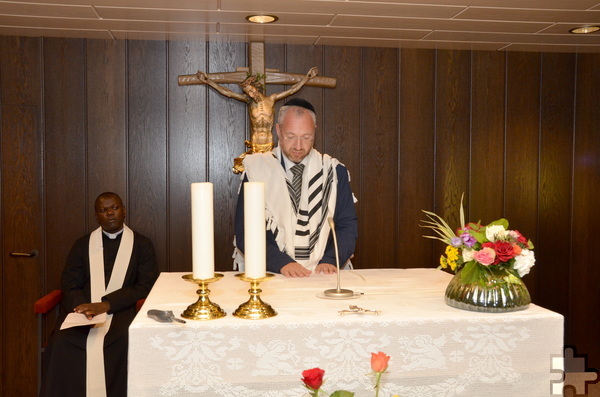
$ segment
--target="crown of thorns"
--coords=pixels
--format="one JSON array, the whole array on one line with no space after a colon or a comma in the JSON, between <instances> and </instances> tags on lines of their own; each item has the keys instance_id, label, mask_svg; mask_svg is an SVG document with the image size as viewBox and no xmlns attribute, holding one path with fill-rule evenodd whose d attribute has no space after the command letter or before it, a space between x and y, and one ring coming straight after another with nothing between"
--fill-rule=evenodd
<instances>
[{"instance_id":1,"label":"crown of thorns","mask_svg":"<svg viewBox=\"0 0 600 397\"><path fill-rule=\"evenodd\" d=\"M246 79L241 83L240 84L241 87L245 87L249 85L252 85L263 93L265 92L265 84L262 82L266 80L266 76L263 74L259 73L252 75L248 73Z\"/></svg>"}]
</instances>

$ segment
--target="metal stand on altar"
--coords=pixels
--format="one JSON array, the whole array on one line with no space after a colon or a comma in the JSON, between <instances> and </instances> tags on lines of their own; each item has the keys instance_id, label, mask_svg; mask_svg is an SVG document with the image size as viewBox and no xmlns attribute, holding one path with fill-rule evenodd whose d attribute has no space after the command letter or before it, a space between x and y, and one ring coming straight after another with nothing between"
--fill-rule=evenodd
<instances>
[{"instance_id":1,"label":"metal stand on altar","mask_svg":"<svg viewBox=\"0 0 600 397\"><path fill-rule=\"evenodd\" d=\"M329 216L328 220L333 236L335 252L336 256L337 276L337 288L333 289L328 289L323 292L323 297L330 299L350 299L355 297L354 291L347 289L340 289L340 265L338 249L336 232L335 231L335 224L333 218Z\"/></svg>"},{"instance_id":2,"label":"metal stand on altar","mask_svg":"<svg viewBox=\"0 0 600 397\"><path fill-rule=\"evenodd\" d=\"M224 274L214 273L214 277L207 279L194 279L192 274L187 274L182 277L184 280L199 284L199 289L196 291L199 296L198 301L190 306L180 315L184 318L194 320L211 320L221 318L226 316L225 311L217 304L211 302L209 298L210 292L208 288L208 284L218 281L223 277Z\"/></svg>"},{"instance_id":3,"label":"metal stand on altar","mask_svg":"<svg viewBox=\"0 0 600 397\"><path fill-rule=\"evenodd\" d=\"M234 316L245 319L263 319L273 317L277 315L277 312L268 304L262 301L260 297L261 289L259 289L259 284L268 280L275 276L272 274L266 274L265 277L257 278L249 278L245 276L245 273L235 275L243 281L250 282L251 287L248 291L250 295L250 299L238 307L233 314Z\"/></svg>"}]
</instances>

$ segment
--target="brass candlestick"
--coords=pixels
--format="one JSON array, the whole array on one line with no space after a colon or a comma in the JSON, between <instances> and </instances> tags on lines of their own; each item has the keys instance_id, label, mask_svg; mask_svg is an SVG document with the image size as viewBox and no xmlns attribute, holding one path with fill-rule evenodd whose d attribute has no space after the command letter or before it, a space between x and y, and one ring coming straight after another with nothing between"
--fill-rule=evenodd
<instances>
[{"instance_id":1,"label":"brass candlestick","mask_svg":"<svg viewBox=\"0 0 600 397\"><path fill-rule=\"evenodd\" d=\"M212 302L209 300L210 290L207 288L209 283L219 281L223 276L224 274L214 273L214 277L207 279L194 279L192 274L187 274L182 277L184 280L199 284L199 289L196 291L199 296L198 301L195 303L190 305L181 315L182 317L193 320L208 320L217 319L226 316L225 312L219 305Z\"/></svg>"},{"instance_id":2,"label":"brass candlestick","mask_svg":"<svg viewBox=\"0 0 600 397\"><path fill-rule=\"evenodd\" d=\"M268 280L274 276L274 274L266 274L265 277L257 278L249 278L245 276L245 273L235 275L243 281L250 282L251 287L248 291L250 295L250 299L238 307L233 314L234 316L245 319L263 319L273 317L277 315L277 313L271 306L260 299L260 294L262 290L258 288L260 283Z\"/></svg>"}]
</instances>

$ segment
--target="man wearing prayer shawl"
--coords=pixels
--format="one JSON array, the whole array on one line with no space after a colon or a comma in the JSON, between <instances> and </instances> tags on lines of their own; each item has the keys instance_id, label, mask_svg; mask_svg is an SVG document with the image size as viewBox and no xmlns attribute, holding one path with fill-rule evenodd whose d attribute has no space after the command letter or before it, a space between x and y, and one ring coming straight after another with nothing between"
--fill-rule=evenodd
<instances>
[{"instance_id":1,"label":"man wearing prayer shawl","mask_svg":"<svg viewBox=\"0 0 600 397\"><path fill-rule=\"evenodd\" d=\"M353 254L357 237L357 219L354 204L355 200L350 188L348 170L339 161L313 148L316 126L315 108L305 100L296 97L281 107L276 126L278 145L272 152L250 154L244 160L243 182L265 182L266 259L268 271L283 274L288 277L305 277L313 273L336 273L336 253L328 218L333 218L338 244L340 266L344 265ZM244 271L244 204L243 189L240 188L235 219L235 264L240 271Z\"/></svg>"},{"instance_id":2,"label":"man wearing prayer shawl","mask_svg":"<svg viewBox=\"0 0 600 397\"><path fill-rule=\"evenodd\" d=\"M121 198L116 193L106 192L97 197L95 204L95 214L100 227L93 232L77 240L71 250L61 280L63 296L57 325L44 354L41 396L56 397L94 397L98 396L119 397L127 395L128 328L136 314L136 302L148 295L158 275L158 270L152 241L124 225L125 211ZM73 312L82 314L89 319L101 314L107 313L107 321L93 326L85 325L59 330L67 314Z\"/></svg>"}]
</instances>

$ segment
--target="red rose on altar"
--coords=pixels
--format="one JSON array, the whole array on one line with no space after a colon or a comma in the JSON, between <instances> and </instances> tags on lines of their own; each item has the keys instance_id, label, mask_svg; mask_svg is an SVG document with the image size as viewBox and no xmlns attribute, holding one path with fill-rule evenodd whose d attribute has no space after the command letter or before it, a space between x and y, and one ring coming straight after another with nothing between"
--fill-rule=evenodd
<instances>
[{"instance_id":1,"label":"red rose on altar","mask_svg":"<svg viewBox=\"0 0 600 397\"><path fill-rule=\"evenodd\" d=\"M315 391L319 389L323 383L323 378L325 371L319 368L314 368L312 369L306 370L302 372L302 376L303 376L302 380L307 387Z\"/></svg>"},{"instance_id":2,"label":"red rose on altar","mask_svg":"<svg viewBox=\"0 0 600 397\"><path fill-rule=\"evenodd\" d=\"M514 258L516 254L514 251L513 244L508 242L502 241L498 241L494 243L494 249L496 253L496 259L494 263L495 264L502 262L507 262Z\"/></svg>"},{"instance_id":3,"label":"red rose on altar","mask_svg":"<svg viewBox=\"0 0 600 397\"><path fill-rule=\"evenodd\" d=\"M302 372L304 385L310 390L311 397L318 397L321 391L320 388L324 382L323 377L325 371L319 368L313 368ZM375 391L375 397L379 397L379 392L382 374L387 370L390 358L391 357L382 352L371 353L371 367L374 372L376 380ZM337 390L330 395L330 397L336 396L337 397L351 397L355 395L355 393L344 390Z\"/></svg>"}]
</instances>

